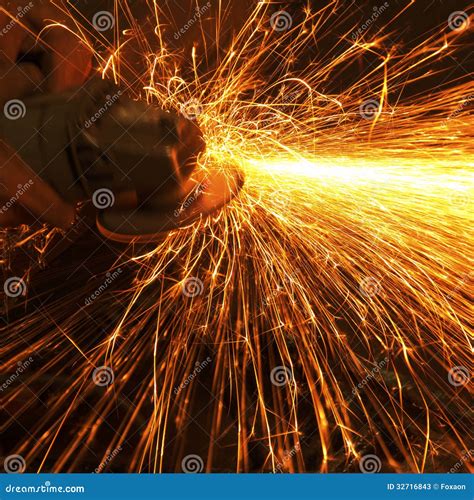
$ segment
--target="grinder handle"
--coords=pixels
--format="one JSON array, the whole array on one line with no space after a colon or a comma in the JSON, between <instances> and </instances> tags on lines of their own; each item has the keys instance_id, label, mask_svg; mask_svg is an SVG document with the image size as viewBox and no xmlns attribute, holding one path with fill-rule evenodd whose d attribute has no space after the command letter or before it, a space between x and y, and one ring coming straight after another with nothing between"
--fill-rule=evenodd
<instances>
[{"instance_id":1,"label":"grinder handle","mask_svg":"<svg viewBox=\"0 0 474 500\"><path fill-rule=\"evenodd\" d=\"M16 152L9 144L0 138L0 227L15 227L26 224L30 225L39 222L46 223L66 230L75 222L75 208L62 199L58 194L48 183L43 181Z\"/></svg>"}]
</instances>

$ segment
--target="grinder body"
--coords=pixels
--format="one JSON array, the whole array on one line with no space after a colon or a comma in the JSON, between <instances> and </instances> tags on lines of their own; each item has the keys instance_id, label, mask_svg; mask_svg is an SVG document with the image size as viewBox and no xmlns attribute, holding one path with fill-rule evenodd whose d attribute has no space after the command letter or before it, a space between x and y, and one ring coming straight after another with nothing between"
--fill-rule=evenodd
<instances>
[{"instance_id":1,"label":"grinder body","mask_svg":"<svg viewBox=\"0 0 474 500\"><path fill-rule=\"evenodd\" d=\"M121 91L108 83L98 80L76 91L55 95L42 95L31 97L23 102L24 113L15 119L9 119L7 112L0 122L0 134L18 153L34 172L56 189L66 201L75 202L89 199L97 189L107 188L116 194L125 191L135 191L139 199L152 195L157 190L161 191L163 203L177 195L192 171L179 163L178 151L186 147L186 143L194 133L194 159L204 148L204 143L197 128L175 114L126 97ZM182 137L181 131L187 127L187 137Z\"/></svg>"},{"instance_id":2,"label":"grinder body","mask_svg":"<svg viewBox=\"0 0 474 500\"><path fill-rule=\"evenodd\" d=\"M196 172L197 158L206 149L198 124L175 113L166 111L145 102L133 100L112 84L99 80L92 80L89 84L78 90L61 94L35 96L21 102L24 111L13 119L5 112L0 121L0 136L10 144L37 175L48 183L68 202L75 203L92 199L96 208L101 210L96 218L99 230L108 238L124 242L136 240L152 241L164 232L184 226L211 213L228 202L242 186L242 178L236 171L207 173ZM105 204L95 203L95 195L106 192L109 196ZM187 201L190 197L194 200L190 207Z\"/></svg>"}]
</instances>

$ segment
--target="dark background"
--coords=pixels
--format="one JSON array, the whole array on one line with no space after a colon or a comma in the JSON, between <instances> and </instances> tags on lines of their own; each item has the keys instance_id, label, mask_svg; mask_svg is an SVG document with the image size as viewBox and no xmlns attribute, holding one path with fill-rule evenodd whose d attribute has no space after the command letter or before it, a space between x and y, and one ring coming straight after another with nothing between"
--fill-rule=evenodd
<instances>
[{"instance_id":1,"label":"dark background","mask_svg":"<svg viewBox=\"0 0 474 500\"><path fill-rule=\"evenodd\" d=\"M412 3L408 0L390 0L386 9L370 27L364 31L363 40L368 41L375 36L387 36L379 50L381 54L391 52L393 57L401 57L431 35L451 32L448 26L449 15L455 11L464 11L470 15L474 14L474 3L463 0L418 0ZM173 35L194 16L196 3L192 0L163 0L161 4L164 14L162 29L167 50L183 55L183 67L189 65L189 54L194 43L200 49L205 43L208 55L215 52L217 32L215 28L218 2L214 0L201 18L202 24L197 23L176 41ZM371 17L375 9L385 5L384 1L353 1L340 1L338 10L342 15L333 16L319 33L314 44L309 44L295 62L295 69L304 70L310 62L326 60L329 54L334 57L352 43L350 34ZM456 47L456 55L443 55L436 61L430 61L430 69L436 74L406 87L404 96L409 96L423 92L429 92L454 80L471 80L474 73L474 23L471 19L470 27L457 35L453 43ZM233 34L243 26L255 6L255 0L224 1L224 21L221 25L219 43L221 54L225 51ZM151 49L159 50L160 44L154 33L155 21L147 2L130 2L130 16L120 18L120 29L138 26L147 36ZM380 63L380 57L368 54L354 61L324 90L328 92L340 92L359 79L373 66ZM285 10L293 16L294 26L304 19L303 9L308 5L307 0L296 0L288 2L274 2L268 13ZM103 0L98 2L76 2L79 9L90 19L100 9L113 11L113 1ZM128 48L127 60L138 69L143 53L143 47L131 44ZM312 0L308 2L313 12L322 10L333 2L326 0ZM212 69L215 59L209 58L200 61L202 73ZM426 76L426 67L414 72L412 76ZM102 34L99 44L106 49ZM206 0L199 0L199 5L206 5ZM347 42L339 43L345 34ZM442 38L438 37L438 46L442 45ZM273 67L279 63L274 60ZM201 37L205 33L205 42Z\"/></svg>"}]
</instances>

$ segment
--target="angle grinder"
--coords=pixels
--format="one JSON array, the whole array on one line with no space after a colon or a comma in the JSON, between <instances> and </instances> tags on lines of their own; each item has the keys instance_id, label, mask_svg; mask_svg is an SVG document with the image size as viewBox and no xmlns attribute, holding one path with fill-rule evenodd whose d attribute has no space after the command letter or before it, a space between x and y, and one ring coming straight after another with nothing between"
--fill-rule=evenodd
<instances>
[{"instance_id":1,"label":"angle grinder","mask_svg":"<svg viewBox=\"0 0 474 500\"><path fill-rule=\"evenodd\" d=\"M124 243L147 243L158 241L170 231L188 226L215 213L233 199L243 186L243 175L235 168L208 170L197 168L199 155L205 151L205 145L201 131L195 120L141 101L134 100L112 83L93 78L89 83L75 91L53 95L38 95L15 103L21 107L13 120L6 111L0 120L0 136L12 146L37 175L53 187L69 203L92 202L98 230L105 238Z\"/></svg>"}]
</instances>

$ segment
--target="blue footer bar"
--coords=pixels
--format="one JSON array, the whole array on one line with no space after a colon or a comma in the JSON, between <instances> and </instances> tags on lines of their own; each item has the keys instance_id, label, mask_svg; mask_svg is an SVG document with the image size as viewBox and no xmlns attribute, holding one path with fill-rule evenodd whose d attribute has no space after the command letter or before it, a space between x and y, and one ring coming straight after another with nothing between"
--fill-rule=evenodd
<instances>
[{"instance_id":1,"label":"blue footer bar","mask_svg":"<svg viewBox=\"0 0 474 500\"><path fill-rule=\"evenodd\" d=\"M156 500L181 499L260 499L314 499L318 500L349 499L379 500L388 499L419 499L424 498L432 500L444 498L456 500L473 499L472 475L466 474L266 474L165 474L161 475L145 474L5 474L0 477L0 499L33 498L75 498L83 500L94 499L152 499Z\"/></svg>"}]
</instances>

